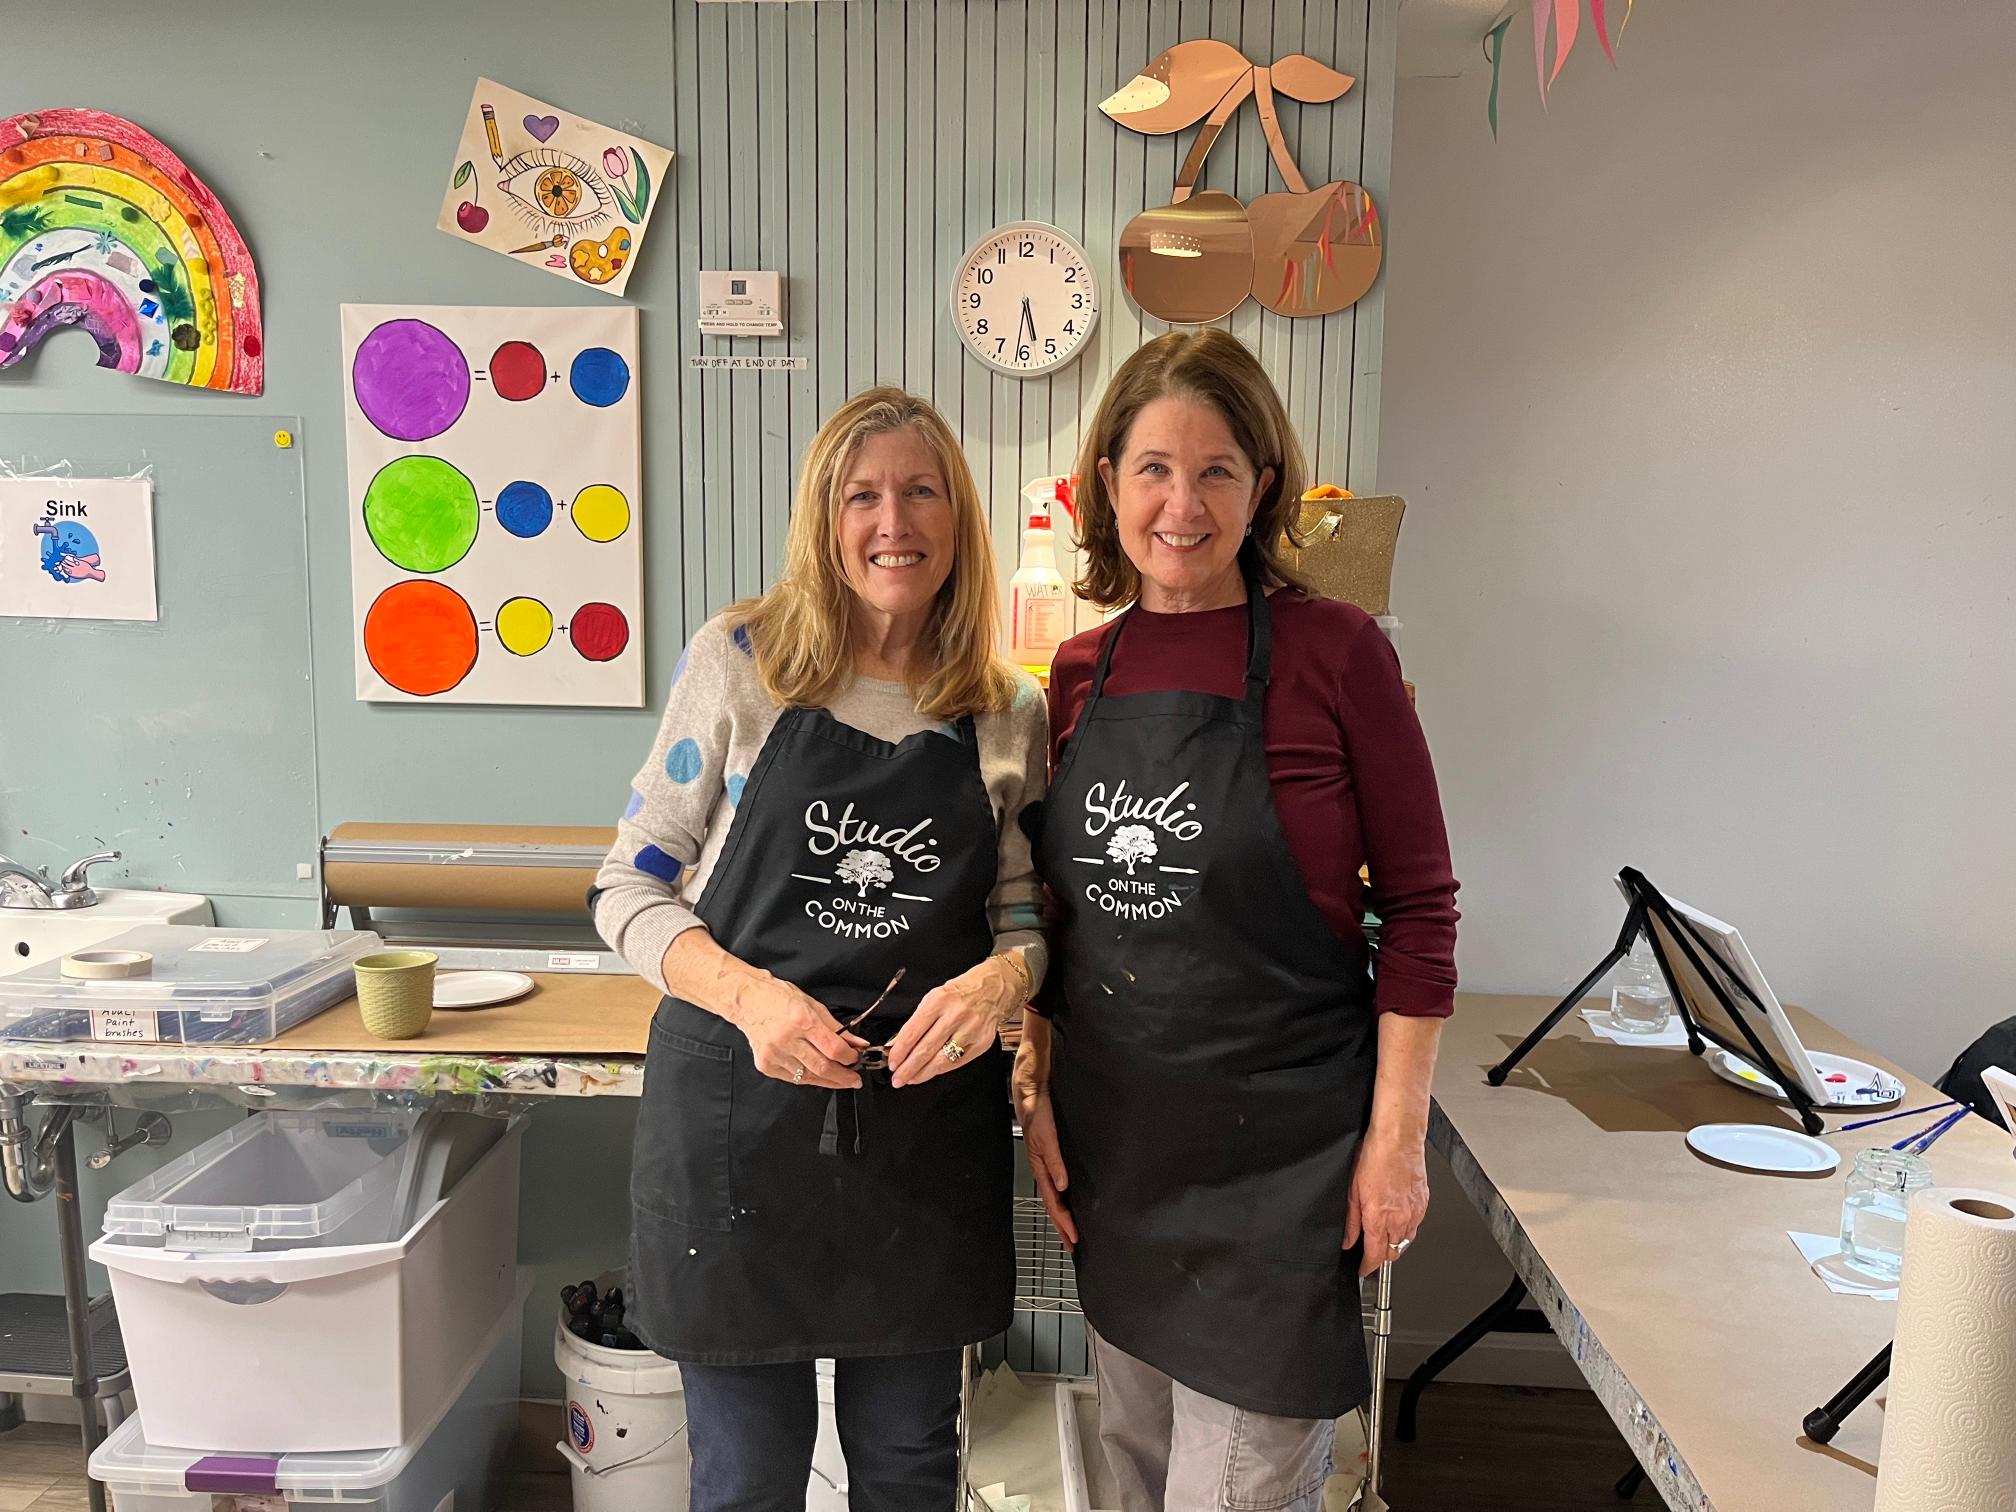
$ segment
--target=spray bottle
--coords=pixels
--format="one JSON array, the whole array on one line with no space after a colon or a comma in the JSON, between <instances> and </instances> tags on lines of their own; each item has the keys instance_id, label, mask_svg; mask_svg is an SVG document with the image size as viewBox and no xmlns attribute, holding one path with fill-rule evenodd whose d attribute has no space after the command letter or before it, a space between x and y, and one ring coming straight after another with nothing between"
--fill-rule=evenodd
<instances>
[{"instance_id":1,"label":"spray bottle","mask_svg":"<svg viewBox=\"0 0 2016 1512\"><path fill-rule=\"evenodd\" d=\"M1059 645L1072 631L1072 600L1057 566L1051 511L1060 506L1060 490L1069 489L1069 477L1044 477L1031 481L1022 491L1029 504L1020 564L1011 581L1010 628L1010 658L1033 672L1047 672Z\"/></svg>"}]
</instances>

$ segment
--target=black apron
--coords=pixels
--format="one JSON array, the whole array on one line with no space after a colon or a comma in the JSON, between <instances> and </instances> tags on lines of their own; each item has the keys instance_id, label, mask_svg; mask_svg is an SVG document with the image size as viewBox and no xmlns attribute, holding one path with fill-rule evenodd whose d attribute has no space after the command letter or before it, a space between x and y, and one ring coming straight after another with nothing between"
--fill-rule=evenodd
<instances>
[{"instance_id":1,"label":"black apron","mask_svg":"<svg viewBox=\"0 0 2016 1512\"><path fill-rule=\"evenodd\" d=\"M1371 977L1310 899L1276 816L1263 745L1263 701L1271 666L1269 609L1263 591L1249 584L1249 655L1243 700L1177 690L1105 697L1104 685L1125 617L1110 632L1043 812L1039 863L1062 915L1057 935L1053 1099L1070 1180L1067 1198L1081 1237L1074 1259L1087 1320L1113 1345L1195 1390L1249 1411L1299 1418L1329 1418L1356 1407L1370 1391L1356 1275L1359 1251L1342 1249L1352 1162L1370 1112L1377 1044Z\"/></svg>"},{"instance_id":2,"label":"black apron","mask_svg":"<svg viewBox=\"0 0 2016 1512\"><path fill-rule=\"evenodd\" d=\"M925 1352L979 1341L1006 1329L1013 1309L1012 1148L1005 1057L997 1046L922 1084L896 1090L887 1070L864 1072L860 1091L837 1091L765 1077L739 1029L695 1005L666 997L653 1022L634 1151L630 1325L653 1350L674 1359L722 1365ZM888 1042L927 992L986 958L994 941L986 907L998 874L998 836L971 718L891 744L840 723L822 710L789 708L780 716L749 776L728 836L696 911L723 949L799 987L844 1022L870 1006L901 967L900 987L855 1032L875 1046Z\"/></svg>"}]
</instances>

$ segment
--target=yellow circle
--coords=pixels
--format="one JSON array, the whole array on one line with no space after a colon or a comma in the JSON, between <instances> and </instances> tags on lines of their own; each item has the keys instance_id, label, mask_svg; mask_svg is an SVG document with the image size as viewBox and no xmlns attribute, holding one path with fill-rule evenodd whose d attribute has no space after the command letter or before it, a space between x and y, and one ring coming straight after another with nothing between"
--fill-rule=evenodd
<instances>
[{"instance_id":1,"label":"yellow circle","mask_svg":"<svg viewBox=\"0 0 2016 1512\"><path fill-rule=\"evenodd\" d=\"M615 540L626 531L630 522L630 507L624 494L613 486L597 484L583 489L574 499L570 512L574 523L589 540L604 543Z\"/></svg>"},{"instance_id":2,"label":"yellow circle","mask_svg":"<svg viewBox=\"0 0 2016 1512\"><path fill-rule=\"evenodd\" d=\"M283 429L276 431L273 438L276 448L287 449L292 447L294 438L291 432Z\"/></svg>"},{"instance_id":3,"label":"yellow circle","mask_svg":"<svg viewBox=\"0 0 2016 1512\"><path fill-rule=\"evenodd\" d=\"M552 612L537 599L520 596L506 601L497 612L495 624L499 640L507 650L521 656L529 656L543 649L550 641L554 628Z\"/></svg>"}]
</instances>

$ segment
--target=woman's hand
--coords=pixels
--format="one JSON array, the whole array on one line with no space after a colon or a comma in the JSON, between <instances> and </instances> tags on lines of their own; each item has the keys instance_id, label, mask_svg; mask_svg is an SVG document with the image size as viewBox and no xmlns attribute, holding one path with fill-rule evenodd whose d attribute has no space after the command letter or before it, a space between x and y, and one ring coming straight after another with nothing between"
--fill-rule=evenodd
<instances>
[{"instance_id":1,"label":"woman's hand","mask_svg":"<svg viewBox=\"0 0 2016 1512\"><path fill-rule=\"evenodd\" d=\"M1429 1203L1424 1140L1382 1136L1376 1127L1367 1133L1354 1165L1342 1248L1348 1249L1362 1238L1364 1245L1358 1275L1370 1275L1382 1265L1398 1257L1397 1244L1414 1239Z\"/></svg>"},{"instance_id":2,"label":"woman's hand","mask_svg":"<svg viewBox=\"0 0 2016 1512\"><path fill-rule=\"evenodd\" d=\"M766 1076L791 1083L841 1089L856 1089L863 1083L853 1064L863 1041L843 1033L834 1017L819 1003L789 983L767 976L741 985L728 1018L746 1035L755 1065Z\"/></svg>"},{"instance_id":3,"label":"woman's hand","mask_svg":"<svg viewBox=\"0 0 2016 1512\"><path fill-rule=\"evenodd\" d=\"M1003 1022L1019 1007L1029 979L1017 963L996 954L928 993L888 1046L893 1087L901 1088L921 1083L980 1057L994 1043ZM950 1060L944 1053L946 1046L956 1041L962 1053Z\"/></svg>"},{"instance_id":4,"label":"woman's hand","mask_svg":"<svg viewBox=\"0 0 2016 1512\"><path fill-rule=\"evenodd\" d=\"M1028 1159L1037 1189L1051 1222L1069 1251L1074 1251L1079 1235L1063 1194L1070 1181L1062 1155L1049 1088L1049 1058L1050 1030L1047 1021L1032 1013L1025 1015L1023 1038L1016 1057L1013 1076L1013 1093Z\"/></svg>"}]
</instances>

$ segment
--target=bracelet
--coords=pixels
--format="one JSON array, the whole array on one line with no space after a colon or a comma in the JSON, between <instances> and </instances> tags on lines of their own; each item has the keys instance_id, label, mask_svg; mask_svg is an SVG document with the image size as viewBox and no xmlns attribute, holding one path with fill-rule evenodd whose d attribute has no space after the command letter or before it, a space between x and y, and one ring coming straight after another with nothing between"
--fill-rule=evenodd
<instances>
[{"instance_id":1,"label":"bracelet","mask_svg":"<svg viewBox=\"0 0 2016 1512\"><path fill-rule=\"evenodd\" d=\"M1033 994L1033 976L1018 950L1000 953L997 958L1009 963L1020 980L1021 988L1019 999L1012 1004L1009 1011L1003 1015L1001 1022L1002 1028L1012 1024L1020 1015L1023 1006Z\"/></svg>"}]
</instances>

